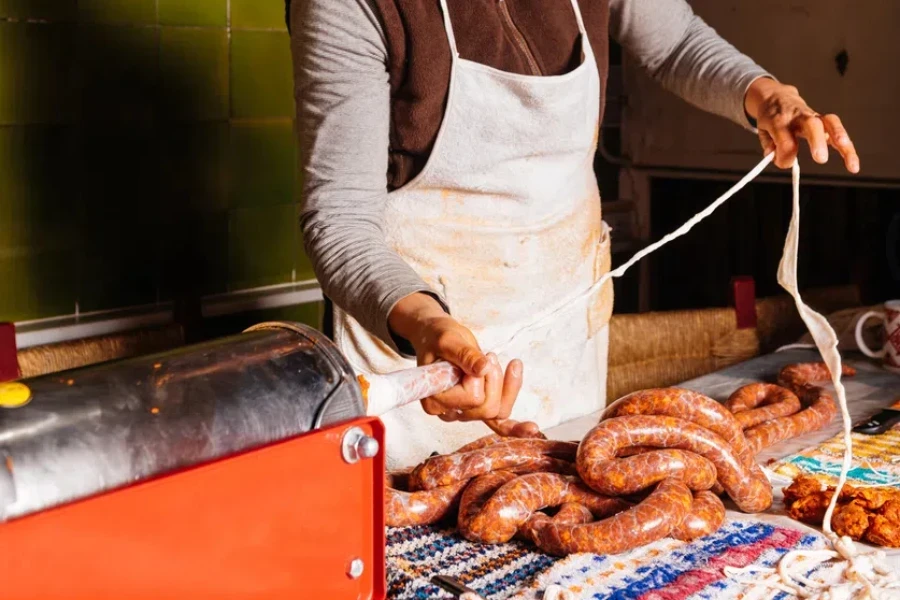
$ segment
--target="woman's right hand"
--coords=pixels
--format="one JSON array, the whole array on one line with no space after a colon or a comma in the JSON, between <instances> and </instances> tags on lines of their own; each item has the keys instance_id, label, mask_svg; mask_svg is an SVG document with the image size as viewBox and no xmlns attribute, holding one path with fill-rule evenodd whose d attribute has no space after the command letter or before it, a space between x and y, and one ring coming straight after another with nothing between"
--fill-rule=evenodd
<instances>
[{"instance_id":1,"label":"woman's right hand","mask_svg":"<svg viewBox=\"0 0 900 600\"><path fill-rule=\"evenodd\" d=\"M439 360L445 360L459 367L464 373L461 383L447 391L422 401L423 410L446 421L500 420L508 418L522 385L523 367L521 360L511 360L504 372L496 355L482 352L472 332L447 314L434 298L426 294L417 293L406 297L396 304L389 316L389 326L393 332L409 341L415 350L419 365L427 365Z\"/></svg>"}]
</instances>

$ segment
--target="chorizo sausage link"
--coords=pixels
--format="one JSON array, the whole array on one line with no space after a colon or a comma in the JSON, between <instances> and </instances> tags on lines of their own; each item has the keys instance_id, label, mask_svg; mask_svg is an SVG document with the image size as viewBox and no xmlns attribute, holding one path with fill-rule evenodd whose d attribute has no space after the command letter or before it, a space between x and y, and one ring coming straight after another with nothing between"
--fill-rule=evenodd
<instances>
[{"instance_id":1,"label":"chorizo sausage link","mask_svg":"<svg viewBox=\"0 0 900 600\"><path fill-rule=\"evenodd\" d=\"M490 446L502 442L507 439L497 434L489 434L473 441L459 448L455 453L462 453L471 451Z\"/></svg>"},{"instance_id":2,"label":"chorizo sausage link","mask_svg":"<svg viewBox=\"0 0 900 600\"><path fill-rule=\"evenodd\" d=\"M781 385L766 383L752 383L740 387L723 403L726 408L737 416L738 413L749 411L758 407L767 406L791 400L791 392Z\"/></svg>"},{"instance_id":3,"label":"chorizo sausage link","mask_svg":"<svg viewBox=\"0 0 900 600\"><path fill-rule=\"evenodd\" d=\"M509 442L522 439L546 439L545 435L540 432L534 436L506 436L495 433L489 434L475 440L457 449L454 453L461 453L470 451L500 443ZM509 424L513 425L512 429L515 430L515 428L523 423L508 419L503 421L498 421L495 423Z\"/></svg>"},{"instance_id":4,"label":"chorizo sausage link","mask_svg":"<svg viewBox=\"0 0 900 600\"><path fill-rule=\"evenodd\" d=\"M552 521L562 524L582 524L590 522L594 520L594 514L585 506L576 502L566 502L560 506L558 512L550 518Z\"/></svg>"},{"instance_id":5,"label":"chorizo sausage link","mask_svg":"<svg viewBox=\"0 0 900 600\"><path fill-rule=\"evenodd\" d=\"M389 482L386 488L386 525L391 526L403 526L432 524L441 520L452 511L469 481L464 480L440 487L412 492L406 491L402 481L408 478L408 474L401 474L388 480ZM577 474L574 463L542 455L533 461L521 464L511 469L511 474L518 474L538 472L558 473L571 476Z\"/></svg>"},{"instance_id":6,"label":"chorizo sausage link","mask_svg":"<svg viewBox=\"0 0 900 600\"><path fill-rule=\"evenodd\" d=\"M475 477L465 489L460 499L457 526L460 533L468 539L472 539L466 533L471 526L472 521L482 513L485 503L492 497L497 490L510 481L516 478L515 474L508 471L495 471Z\"/></svg>"},{"instance_id":7,"label":"chorizo sausage link","mask_svg":"<svg viewBox=\"0 0 900 600\"><path fill-rule=\"evenodd\" d=\"M760 512L769 507L772 501L772 491L768 481L759 468L747 468L736 455L728 442L714 433L688 421L672 417L652 416L623 416L601 422L590 431L579 446L576 467L582 479L593 489L603 489L607 477L605 472L615 464L617 454L621 448L629 446L648 446L686 450L703 456L715 465L718 480L732 499L745 512ZM643 474L635 473L631 476L640 479Z\"/></svg>"},{"instance_id":8,"label":"chorizo sausage link","mask_svg":"<svg viewBox=\"0 0 900 600\"><path fill-rule=\"evenodd\" d=\"M707 490L716 483L717 471L714 465L707 459L697 454L676 449L645 449L644 453L610 461L603 466L603 476L592 480L591 487L601 494L615 496L632 494L642 491L663 480L672 477L682 480L691 490Z\"/></svg>"},{"instance_id":9,"label":"chorizo sausage link","mask_svg":"<svg viewBox=\"0 0 900 600\"><path fill-rule=\"evenodd\" d=\"M576 476L570 484L564 502L567 503L576 503L581 505L588 509L597 519L609 516L630 507L633 503L624 498L614 498L600 494L586 485Z\"/></svg>"},{"instance_id":10,"label":"chorizo sausage link","mask_svg":"<svg viewBox=\"0 0 900 600\"><path fill-rule=\"evenodd\" d=\"M725 516L725 508L721 499L715 494L709 491L695 492L691 510L681 523L671 532L671 536L677 539L688 542L710 534L718 530L724 522Z\"/></svg>"},{"instance_id":11,"label":"chorizo sausage link","mask_svg":"<svg viewBox=\"0 0 900 600\"><path fill-rule=\"evenodd\" d=\"M794 391L800 395L798 390L809 386L815 382L822 382L831 381L831 375L825 362L812 362L810 363L796 363L785 366L779 373L778 380L778 384ZM842 368L842 375L850 377L855 375L857 370L843 363Z\"/></svg>"},{"instance_id":12,"label":"chorizo sausage link","mask_svg":"<svg viewBox=\"0 0 900 600\"><path fill-rule=\"evenodd\" d=\"M534 460L522 463L505 469L519 475L538 472L546 472L572 476L578 474L574 462L566 461L546 456L542 456Z\"/></svg>"},{"instance_id":13,"label":"chorizo sausage link","mask_svg":"<svg viewBox=\"0 0 900 600\"><path fill-rule=\"evenodd\" d=\"M735 413L735 418L743 430L773 419L791 415L799 411L801 407L799 398L791 391L778 385L763 383L755 383L741 387L732 394L725 403L725 407Z\"/></svg>"},{"instance_id":14,"label":"chorizo sausage link","mask_svg":"<svg viewBox=\"0 0 900 600\"><path fill-rule=\"evenodd\" d=\"M837 408L831 395L821 388L810 388L804 395L810 403L808 407L792 415L771 420L752 427L744 431L752 452L756 454L764 449L782 441L813 431L820 429L832 421L837 412Z\"/></svg>"},{"instance_id":15,"label":"chorizo sausage link","mask_svg":"<svg viewBox=\"0 0 900 600\"><path fill-rule=\"evenodd\" d=\"M742 460L749 463L753 458L749 453L743 430L732 412L720 403L702 394L689 390L678 388L663 388L638 391L625 396L613 403L604 411L602 419L606 419L629 415L662 416L674 417L690 421L717 434L726 440Z\"/></svg>"},{"instance_id":16,"label":"chorizo sausage link","mask_svg":"<svg viewBox=\"0 0 900 600\"><path fill-rule=\"evenodd\" d=\"M591 522L595 519L594 514L585 506L576 502L566 502L561 505L557 513L552 516L539 512L535 513L525 524L525 530L529 529L531 524L544 519L548 519L557 524L583 524Z\"/></svg>"},{"instance_id":17,"label":"chorizo sausage link","mask_svg":"<svg viewBox=\"0 0 900 600\"><path fill-rule=\"evenodd\" d=\"M559 525L573 525L591 523L594 519L594 515L588 508L578 503L573 502L569 502L561 505L558 512L555 515L551 516L541 512L537 512L528 519L528 520L519 530L516 537L530 541L534 544L535 540L534 530L538 523L545 521L551 521Z\"/></svg>"},{"instance_id":18,"label":"chorizo sausage link","mask_svg":"<svg viewBox=\"0 0 900 600\"><path fill-rule=\"evenodd\" d=\"M534 473L509 479L497 487L492 487L502 482L502 476L490 477L497 472L477 478L477 489L471 492L467 489L460 504L459 531L466 539L483 543L501 543L509 541L516 533L540 509L557 506L569 502L585 501L587 496L591 495L589 510L598 514L610 514L629 505L621 499L604 497L591 493L584 487L580 488L573 478L550 473Z\"/></svg>"},{"instance_id":19,"label":"chorizo sausage link","mask_svg":"<svg viewBox=\"0 0 900 600\"><path fill-rule=\"evenodd\" d=\"M556 555L565 555L578 552L587 552L599 554L617 554L652 542L668 535L690 512L693 501L691 491L678 479L667 479L660 483L656 488L643 502L605 519L586 524L569 524L555 523L550 519L534 521L529 532L538 547L545 552Z\"/></svg>"},{"instance_id":20,"label":"chorizo sausage link","mask_svg":"<svg viewBox=\"0 0 900 600\"><path fill-rule=\"evenodd\" d=\"M468 481L461 481L448 486L425 491L410 492L392 487L389 480L385 493L385 521L388 526L394 527L420 525L429 525L439 521L452 512L456 506Z\"/></svg>"},{"instance_id":21,"label":"chorizo sausage link","mask_svg":"<svg viewBox=\"0 0 900 600\"><path fill-rule=\"evenodd\" d=\"M566 460L573 460L578 447L577 443L536 439L514 439L500 443L493 444L467 452L433 456L416 467L410 475L410 490L425 490L449 485L457 481L466 480L491 471L507 469L537 461L544 456Z\"/></svg>"},{"instance_id":22,"label":"chorizo sausage link","mask_svg":"<svg viewBox=\"0 0 900 600\"><path fill-rule=\"evenodd\" d=\"M824 362L815 363L799 363L788 365L781 370L778 377L779 385L789 389L799 397L805 408L794 414L778 418L753 426L745 431L748 443L754 453L787 439L820 429L832 421L838 411L832 396L823 388L818 386L814 382L830 381L830 373ZM843 365L842 375L852 377L856 372L854 368Z\"/></svg>"}]
</instances>

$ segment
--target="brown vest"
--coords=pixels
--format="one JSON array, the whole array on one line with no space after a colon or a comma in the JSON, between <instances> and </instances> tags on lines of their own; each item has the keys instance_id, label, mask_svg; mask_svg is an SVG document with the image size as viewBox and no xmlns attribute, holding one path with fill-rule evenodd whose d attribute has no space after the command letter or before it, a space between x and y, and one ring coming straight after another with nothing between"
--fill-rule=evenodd
<instances>
[{"instance_id":1,"label":"brown vest","mask_svg":"<svg viewBox=\"0 0 900 600\"><path fill-rule=\"evenodd\" d=\"M386 34L391 92L390 161L388 171L388 188L395 189L401 187L419 173L427 161L442 120L449 83L451 55L443 22L439 0L374 0ZM578 26L570 0L447 0L460 57L512 73L540 75L558 75L572 70L581 61ZM602 96L605 89L608 60L608 0L580 0L579 5L599 70ZM605 101L601 96L601 119Z\"/></svg>"}]
</instances>

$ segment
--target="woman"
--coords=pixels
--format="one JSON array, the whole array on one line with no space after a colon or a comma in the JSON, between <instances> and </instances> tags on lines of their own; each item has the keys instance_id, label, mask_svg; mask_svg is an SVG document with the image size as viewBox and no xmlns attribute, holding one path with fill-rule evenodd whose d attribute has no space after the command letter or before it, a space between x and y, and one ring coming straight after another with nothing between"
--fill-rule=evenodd
<instances>
[{"instance_id":1,"label":"woman","mask_svg":"<svg viewBox=\"0 0 900 600\"><path fill-rule=\"evenodd\" d=\"M840 152L849 171L858 172L859 160L838 117L815 114L793 88L782 84L720 38L680 0L296 0L289 6L301 151L305 176L302 224L306 247L329 304L333 338L357 371L382 373L444 358L467 373L462 384L443 394L385 415L390 466L413 464L434 451L448 452L486 432L479 420L514 418L547 427L605 406L607 323L613 307L610 284L589 299L558 310L610 269L608 230L601 219L600 196L592 166L604 103L608 36L615 38L656 81L689 102L758 132L765 153L775 149L777 166L790 167L802 138L806 139L816 162L826 162L829 143ZM541 326L525 327L543 316ZM501 355L489 351L502 345Z\"/></svg>"}]
</instances>

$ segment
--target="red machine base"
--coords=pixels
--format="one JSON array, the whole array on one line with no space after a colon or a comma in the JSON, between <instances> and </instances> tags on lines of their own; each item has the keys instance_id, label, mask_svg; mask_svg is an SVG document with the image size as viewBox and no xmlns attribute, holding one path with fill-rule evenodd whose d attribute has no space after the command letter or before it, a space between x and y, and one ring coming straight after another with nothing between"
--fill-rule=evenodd
<instances>
[{"instance_id":1,"label":"red machine base","mask_svg":"<svg viewBox=\"0 0 900 600\"><path fill-rule=\"evenodd\" d=\"M377 418L362 418L249 452L26 517L0 525L0 595L4 600L99 599L159 600L165 598L200 600L255 599L383 599L385 595L384 548L384 453L349 465L341 455L342 434L354 425L384 445L384 427Z\"/></svg>"}]
</instances>

